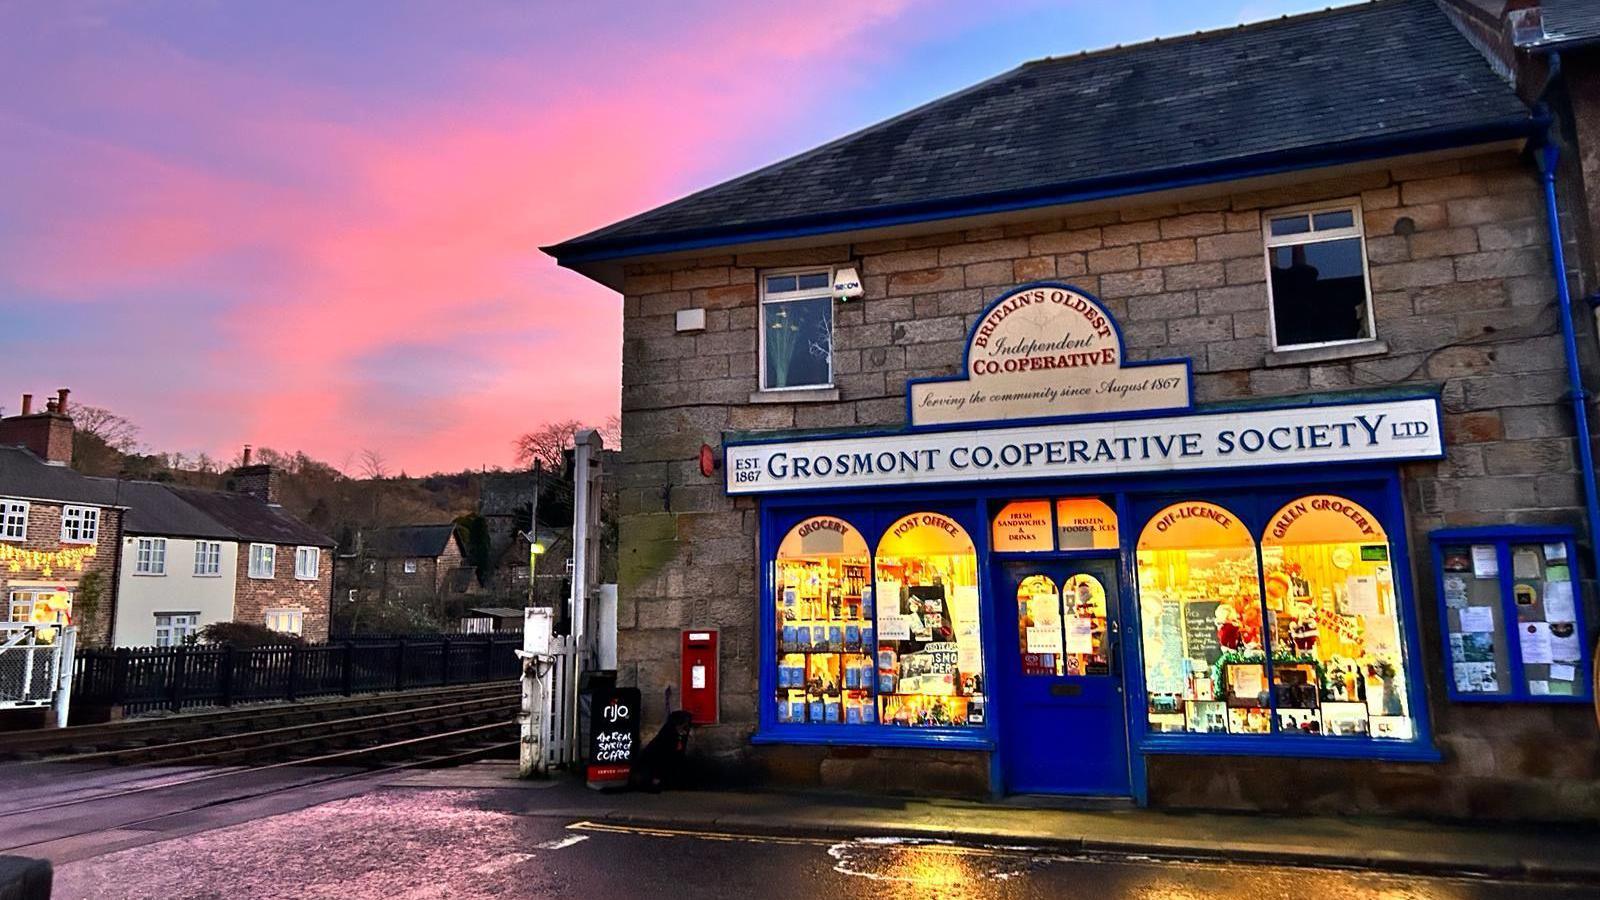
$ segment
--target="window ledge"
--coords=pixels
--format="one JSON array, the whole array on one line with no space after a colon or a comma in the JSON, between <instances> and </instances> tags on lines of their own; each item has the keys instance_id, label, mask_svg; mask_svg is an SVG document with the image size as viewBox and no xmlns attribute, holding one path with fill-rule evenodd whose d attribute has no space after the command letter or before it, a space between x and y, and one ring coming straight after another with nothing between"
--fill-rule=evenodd
<instances>
[{"instance_id":1,"label":"window ledge","mask_svg":"<svg viewBox=\"0 0 1600 900\"><path fill-rule=\"evenodd\" d=\"M1264 365L1269 368L1325 362L1387 354L1390 350L1387 344L1379 339L1320 347L1316 347L1267 352Z\"/></svg>"},{"instance_id":2,"label":"window ledge","mask_svg":"<svg viewBox=\"0 0 1600 900\"><path fill-rule=\"evenodd\" d=\"M1335 738L1272 735L1219 737L1207 735L1191 735L1181 737L1147 736L1136 748L1146 754L1246 756L1363 759L1410 762L1436 763L1442 761L1442 756L1436 748L1422 740L1392 740L1349 737Z\"/></svg>"},{"instance_id":3,"label":"window ledge","mask_svg":"<svg viewBox=\"0 0 1600 900\"><path fill-rule=\"evenodd\" d=\"M837 402L840 398L840 390L836 387L807 389L754 391L750 394L748 402L752 404L804 403Z\"/></svg>"}]
</instances>

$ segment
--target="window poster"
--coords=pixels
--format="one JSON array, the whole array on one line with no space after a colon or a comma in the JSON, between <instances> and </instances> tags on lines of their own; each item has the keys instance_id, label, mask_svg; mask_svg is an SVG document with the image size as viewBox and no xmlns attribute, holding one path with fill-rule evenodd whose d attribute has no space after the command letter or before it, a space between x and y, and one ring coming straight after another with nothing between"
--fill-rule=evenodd
<instances>
[{"instance_id":1,"label":"window poster","mask_svg":"<svg viewBox=\"0 0 1600 900\"><path fill-rule=\"evenodd\" d=\"M1459 609L1468 606L1468 583L1465 577L1458 574L1445 574L1442 579L1444 598L1444 602L1448 608Z\"/></svg>"},{"instance_id":2,"label":"window poster","mask_svg":"<svg viewBox=\"0 0 1600 900\"><path fill-rule=\"evenodd\" d=\"M1472 569L1475 577L1481 579L1489 579L1497 577L1499 572L1497 547L1493 545L1473 545L1471 549Z\"/></svg>"}]
</instances>

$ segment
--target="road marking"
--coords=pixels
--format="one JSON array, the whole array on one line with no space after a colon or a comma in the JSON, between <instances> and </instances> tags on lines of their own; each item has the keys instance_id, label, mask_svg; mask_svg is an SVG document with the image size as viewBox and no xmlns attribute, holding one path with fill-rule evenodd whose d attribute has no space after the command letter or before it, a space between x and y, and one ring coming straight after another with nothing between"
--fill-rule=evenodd
<instances>
[{"instance_id":1,"label":"road marking","mask_svg":"<svg viewBox=\"0 0 1600 900\"><path fill-rule=\"evenodd\" d=\"M512 853L491 860L471 869L473 873L481 875L488 875L496 873L535 858L536 854L526 853Z\"/></svg>"},{"instance_id":2,"label":"road marking","mask_svg":"<svg viewBox=\"0 0 1600 900\"><path fill-rule=\"evenodd\" d=\"M547 841L535 845L538 849L551 850L561 850L585 841L589 839L587 835L572 835L564 838Z\"/></svg>"},{"instance_id":3,"label":"road marking","mask_svg":"<svg viewBox=\"0 0 1600 900\"><path fill-rule=\"evenodd\" d=\"M816 846L828 847L837 841L830 839L774 836L652 827L641 827L581 821L567 825L567 829L602 833L625 834L668 838L683 837L715 841Z\"/></svg>"}]
</instances>

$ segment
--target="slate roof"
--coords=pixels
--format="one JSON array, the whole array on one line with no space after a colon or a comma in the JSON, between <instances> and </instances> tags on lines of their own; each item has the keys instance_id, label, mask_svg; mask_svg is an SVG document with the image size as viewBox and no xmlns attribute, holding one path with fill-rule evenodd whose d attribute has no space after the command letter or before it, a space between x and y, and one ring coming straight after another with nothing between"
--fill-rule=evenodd
<instances>
[{"instance_id":1,"label":"slate roof","mask_svg":"<svg viewBox=\"0 0 1600 900\"><path fill-rule=\"evenodd\" d=\"M417 525L367 529L362 533L366 555L376 558L436 558L444 553L448 543L454 536L455 528L453 524Z\"/></svg>"},{"instance_id":2,"label":"slate roof","mask_svg":"<svg viewBox=\"0 0 1600 900\"><path fill-rule=\"evenodd\" d=\"M15 446L0 446L0 496L27 500L50 501L101 506L120 506L115 483L84 475L68 467L46 463L26 448Z\"/></svg>"},{"instance_id":3,"label":"slate roof","mask_svg":"<svg viewBox=\"0 0 1600 900\"><path fill-rule=\"evenodd\" d=\"M334 547L333 540L290 515L280 507L264 503L251 495L159 484L231 532L237 540L289 545Z\"/></svg>"},{"instance_id":4,"label":"slate roof","mask_svg":"<svg viewBox=\"0 0 1600 900\"><path fill-rule=\"evenodd\" d=\"M168 485L145 481L125 481L120 484L122 502L130 507L124 519L124 530L127 534L219 539L233 541L242 539L235 532L207 514Z\"/></svg>"},{"instance_id":5,"label":"slate roof","mask_svg":"<svg viewBox=\"0 0 1600 900\"><path fill-rule=\"evenodd\" d=\"M1529 133L1528 110L1431 0L1382 0L1284 19L1031 63L808 152L544 250L566 265L650 253L1043 205L1158 189L1171 183L1326 163L1334 149L1378 155L1509 138Z\"/></svg>"},{"instance_id":6,"label":"slate roof","mask_svg":"<svg viewBox=\"0 0 1600 900\"><path fill-rule=\"evenodd\" d=\"M1600 3L1595 0L1543 0L1541 6L1544 40L1539 44L1546 46L1574 43L1588 43L1600 39Z\"/></svg>"}]
</instances>

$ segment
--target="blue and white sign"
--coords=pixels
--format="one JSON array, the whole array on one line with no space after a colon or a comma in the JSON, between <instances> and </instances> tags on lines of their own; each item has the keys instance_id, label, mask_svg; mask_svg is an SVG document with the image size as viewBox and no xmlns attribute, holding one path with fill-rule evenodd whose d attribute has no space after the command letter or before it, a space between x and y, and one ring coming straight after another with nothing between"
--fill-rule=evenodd
<instances>
[{"instance_id":1,"label":"blue and white sign","mask_svg":"<svg viewBox=\"0 0 1600 900\"><path fill-rule=\"evenodd\" d=\"M979 430L810 439L790 442L737 444L726 447L727 493L748 494L814 489L948 483L1051 477L1059 478L1302 464L1437 459L1444 454L1437 401L1432 397L1355 403L1194 414L1101 422L1055 424Z\"/></svg>"}]
</instances>

